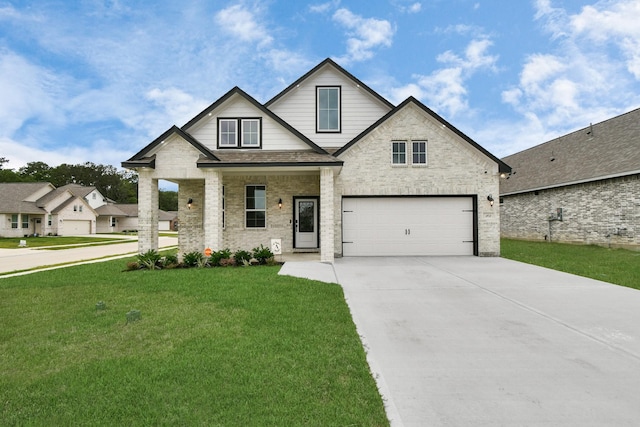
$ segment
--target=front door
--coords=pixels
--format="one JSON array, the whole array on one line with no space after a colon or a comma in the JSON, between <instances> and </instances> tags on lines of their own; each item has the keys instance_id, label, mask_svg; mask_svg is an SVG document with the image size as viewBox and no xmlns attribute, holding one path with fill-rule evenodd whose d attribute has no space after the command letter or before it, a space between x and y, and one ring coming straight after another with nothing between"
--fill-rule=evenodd
<instances>
[{"instance_id":1,"label":"front door","mask_svg":"<svg viewBox=\"0 0 640 427\"><path fill-rule=\"evenodd\" d=\"M294 232L294 248L318 248L318 200L313 198L294 198L295 211Z\"/></svg>"}]
</instances>

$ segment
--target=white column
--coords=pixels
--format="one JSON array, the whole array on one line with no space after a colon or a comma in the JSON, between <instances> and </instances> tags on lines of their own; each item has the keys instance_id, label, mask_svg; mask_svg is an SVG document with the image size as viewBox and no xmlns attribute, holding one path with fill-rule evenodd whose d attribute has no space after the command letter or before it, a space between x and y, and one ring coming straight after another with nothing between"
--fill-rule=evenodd
<instances>
[{"instance_id":1,"label":"white column","mask_svg":"<svg viewBox=\"0 0 640 427\"><path fill-rule=\"evenodd\" d=\"M334 229L335 225L334 216L334 174L332 168L326 167L320 169L320 212L321 242L320 246L321 256L321 262L326 262L333 263L334 259Z\"/></svg>"},{"instance_id":2,"label":"white column","mask_svg":"<svg viewBox=\"0 0 640 427\"><path fill-rule=\"evenodd\" d=\"M222 173L217 170L207 170L205 176L205 200L203 216L204 236L204 242L205 248L210 248L214 251L222 249L223 240L222 235Z\"/></svg>"},{"instance_id":3,"label":"white column","mask_svg":"<svg viewBox=\"0 0 640 427\"><path fill-rule=\"evenodd\" d=\"M138 189L138 249L141 254L150 250L158 250L158 215L159 203L158 180L152 178L151 171L139 170Z\"/></svg>"}]
</instances>

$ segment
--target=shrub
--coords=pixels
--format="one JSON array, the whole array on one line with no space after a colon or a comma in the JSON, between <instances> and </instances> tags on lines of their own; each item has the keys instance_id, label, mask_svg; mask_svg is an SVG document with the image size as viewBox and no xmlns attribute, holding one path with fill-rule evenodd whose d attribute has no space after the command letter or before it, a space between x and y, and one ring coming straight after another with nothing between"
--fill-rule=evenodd
<instances>
[{"instance_id":1,"label":"shrub","mask_svg":"<svg viewBox=\"0 0 640 427\"><path fill-rule=\"evenodd\" d=\"M270 249L265 247L261 244L260 246L253 249L253 254L252 252L253 258L255 258L258 262L258 263L262 265L266 264L267 260L274 257L274 255L270 250Z\"/></svg>"},{"instance_id":2,"label":"shrub","mask_svg":"<svg viewBox=\"0 0 640 427\"><path fill-rule=\"evenodd\" d=\"M176 254L167 254L166 256L162 258L161 263L163 268L172 268L176 267L179 263L178 258Z\"/></svg>"},{"instance_id":3,"label":"shrub","mask_svg":"<svg viewBox=\"0 0 640 427\"><path fill-rule=\"evenodd\" d=\"M236 261L232 258L224 258L219 261L219 265L222 267L232 266L236 265Z\"/></svg>"},{"instance_id":4,"label":"shrub","mask_svg":"<svg viewBox=\"0 0 640 427\"><path fill-rule=\"evenodd\" d=\"M204 256L201 252L197 251L187 253L183 254L183 264L187 267L197 267L199 263L202 263Z\"/></svg>"},{"instance_id":5,"label":"shrub","mask_svg":"<svg viewBox=\"0 0 640 427\"><path fill-rule=\"evenodd\" d=\"M223 249L219 251L216 251L211 254L210 260L210 264L213 266L218 266L222 265L220 263L222 259L227 259L231 258L231 251L227 248L228 249Z\"/></svg>"},{"instance_id":6,"label":"shrub","mask_svg":"<svg viewBox=\"0 0 640 427\"><path fill-rule=\"evenodd\" d=\"M160 254L152 249L146 252L138 254L137 258L139 264L141 268L149 270L160 269L159 265L161 258Z\"/></svg>"},{"instance_id":7,"label":"shrub","mask_svg":"<svg viewBox=\"0 0 640 427\"><path fill-rule=\"evenodd\" d=\"M235 260L236 265L248 265L252 257L252 254L248 251L243 250L239 250L235 252L233 256Z\"/></svg>"},{"instance_id":8,"label":"shrub","mask_svg":"<svg viewBox=\"0 0 640 427\"><path fill-rule=\"evenodd\" d=\"M140 265L139 263L135 261L130 261L132 262L128 262L126 266L126 271L132 271L140 269Z\"/></svg>"}]
</instances>

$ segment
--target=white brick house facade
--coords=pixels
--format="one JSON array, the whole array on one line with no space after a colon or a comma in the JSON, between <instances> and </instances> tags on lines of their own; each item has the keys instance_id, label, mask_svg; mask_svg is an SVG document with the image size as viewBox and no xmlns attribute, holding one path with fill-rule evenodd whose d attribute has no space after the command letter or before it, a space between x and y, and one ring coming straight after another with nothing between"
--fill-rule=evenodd
<instances>
[{"instance_id":1,"label":"white brick house facade","mask_svg":"<svg viewBox=\"0 0 640 427\"><path fill-rule=\"evenodd\" d=\"M467 210L473 221L467 225L469 255L499 256L499 208L488 202L488 196L498 194L499 175L510 168L412 97L395 107L332 61L325 60L263 106L238 88L233 89L181 128L173 127L122 165L139 171L139 239L141 252L157 248L157 211L159 178L179 185L179 245L181 253L211 249L249 250L260 245L269 246L271 239L281 239L283 252L317 251L325 263L343 254L343 202L345 198L394 196L390 203L406 197L430 198L437 196L466 199L474 206ZM400 140L407 151L396 157L392 150L392 142ZM422 219L413 219L413 234L418 237ZM431 238L425 235L414 250L420 253L420 243ZM377 235L376 226L365 234ZM397 255L383 251L375 254L390 256ZM400 158L408 164L395 164ZM405 227L407 238L411 231Z\"/></svg>"}]
</instances>

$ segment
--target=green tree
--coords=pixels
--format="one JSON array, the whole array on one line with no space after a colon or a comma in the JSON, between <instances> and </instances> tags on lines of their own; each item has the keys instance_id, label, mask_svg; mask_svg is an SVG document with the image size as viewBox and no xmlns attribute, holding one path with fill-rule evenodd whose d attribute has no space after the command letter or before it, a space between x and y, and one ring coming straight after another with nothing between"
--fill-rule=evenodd
<instances>
[{"instance_id":1,"label":"green tree","mask_svg":"<svg viewBox=\"0 0 640 427\"><path fill-rule=\"evenodd\" d=\"M12 169L4 169L4 165L10 161L4 157L0 157L0 182L21 182L25 180L20 175Z\"/></svg>"},{"instance_id":2,"label":"green tree","mask_svg":"<svg viewBox=\"0 0 640 427\"><path fill-rule=\"evenodd\" d=\"M37 182L50 182L51 167L45 163L40 161L30 162L26 165L18 169L18 173L26 180Z\"/></svg>"},{"instance_id":3,"label":"green tree","mask_svg":"<svg viewBox=\"0 0 640 427\"><path fill-rule=\"evenodd\" d=\"M166 211L178 211L178 193L175 191L171 191L159 190L159 209Z\"/></svg>"}]
</instances>

